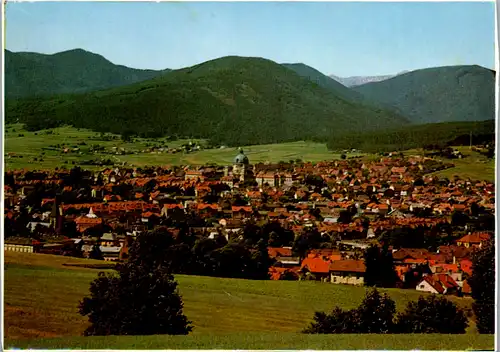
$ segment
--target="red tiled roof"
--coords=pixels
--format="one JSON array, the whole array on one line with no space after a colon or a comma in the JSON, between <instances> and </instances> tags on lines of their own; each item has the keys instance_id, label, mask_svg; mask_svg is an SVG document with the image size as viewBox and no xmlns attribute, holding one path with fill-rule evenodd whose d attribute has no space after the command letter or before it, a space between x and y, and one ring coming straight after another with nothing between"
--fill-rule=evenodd
<instances>
[{"instance_id":1,"label":"red tiled roof","mask_svg":"<svg viewBox=\"0 0 500 352\"><path fill-rule=\"evenodd\" d=\"M252 208L248 206L232 206L232 211L235 212L243 211L246 212L252 212Z\"/></svg>"},{"instance_id":2,"label":"red tiled roof","mask_svg":"<svg viewBox=\"0 0 500 352\"><path fill-rule=\"evenodd\" d=\"M331 261L324 261L323 259L319 258L307 258L302 261L301 268L307 268L310 272L315 273L327 273L331 270L329 268L330 262Z\"/></svg>"},{"instance_id":3,"label":"red tiled roof","mask_svg":"<svg viewBox=\"0 0 500 352\"><path fill-rule=\"evenodd\" d=\"M100 218L90 218L83 216L81 216L75 219L75 223L80 224L98 224L102 223L102 219Z\"/></svg>"},{"instance_id":4,"label":"red tiled roof","mask_svg":"<svg viewBox=\"0 0 500 352\"><path fill-rule=\"evenodd\" d=\"M182 209L185 207L181 204L164 204L164 208L169 209L173 209L177 208Z\"/></svg>"},{"instance_id":5,"label":"red tiled roof","mask_svg":"<svg viewBox=\"0 0 500 352\"><path fill-rule=\"evenodd\" d=\"M273 258L280 257L280 256L284 257L288 257L292 256L292 252L291 248L286 248L272 247L268 247L268 252L270 257Z\"/></svg>"},{"instance_id":6,"label":"red tiled roof","mask_svg":"<svg viewBox=\"0 0 500 352\"><path fill-rule=\"evenodd\" d=\"M366 268L363 260L338 260L332 262L329 267L330 271L341 272L357 272L364 273L366 270Z\"/></svg>"},{"instance_id":7,"label":"red tiled roof","mask_svg":"<svg viewBox=\"0 0 500 352\"><path fill-rule=\"evenodd\" d=\"M445 287L448 289L455 287L455 288L459 287L459 286L454 279L450 276L446 274L438 274L433 276L433 278L438 279L435 281L439 281Z\"/></svg>"},{"instance_id":8,"label":"red tiled roof","mask_svg":"<svg viewBox=\"0 0 500 352\"><path fill-rule=\"evenodd\" d=\"M474 244L479 244L482 242L489 240L492 236L488 233L484 232L474 232L476 233L469 234L464 236L458 240L456 241L459 242Z\"/></svg>"},{"instance_id":9,"label":"red tiled roof","mask_svg":"<svg viewBox=\"0 0 500 352\"><path fill-rule=\"evenodd\" d=\"M216 210L218 209L218 205L217 204L199 203L197 205L197 209L199 210L203 210L208 208L209 209Z\"/></svg>"},{"instance_id":10,"label":"red tiled roof","mask_svg":"<svg viewBox=\"0 0 500 352\"><path fill-rule=\"evenodd\" d=\"M443 286L429 275L425 276L424 276L421 282L424 281L425 281L438 292L438 293L443 294L445 290ZM419 284L420 286L420 283Z\"/></svg>"}]
</instances>

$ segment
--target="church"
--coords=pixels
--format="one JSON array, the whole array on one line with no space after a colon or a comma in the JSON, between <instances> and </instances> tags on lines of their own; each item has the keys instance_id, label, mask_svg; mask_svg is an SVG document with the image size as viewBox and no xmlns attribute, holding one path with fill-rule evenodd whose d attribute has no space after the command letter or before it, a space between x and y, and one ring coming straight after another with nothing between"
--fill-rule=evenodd
<instances>
[{"instance_id":1,"label":"church","mask_svg":"<svg viewBox=\"0 0 500 352\"><path fill-rule=\"evenodd\" d=\"M248 157L244 154L244 150L240 149L234 160L231 173L229 172L229 168L230 167L226 166L224 171L225 175L223 176L232 176L233 179L237 179L240 182L250 182L255 181L255 179L251 165L250 165Z\"/></svg>"}]
</instances>

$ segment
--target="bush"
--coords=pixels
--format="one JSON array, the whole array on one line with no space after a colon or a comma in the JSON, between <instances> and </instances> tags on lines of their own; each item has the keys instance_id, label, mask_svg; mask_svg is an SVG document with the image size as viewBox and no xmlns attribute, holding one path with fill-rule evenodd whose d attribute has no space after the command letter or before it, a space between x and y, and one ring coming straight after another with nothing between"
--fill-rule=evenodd
<instances>
[{"instance_id":1,"label":"bush","mask_svg":"<svg viewBox=\"0 0 500 352\"><path fill-rule=\"evenodd\" d=\"M338 307L335 307L330 315L322 312L316 312L314 316L315 322L303 331L303 333L314 334L331 334L336 333L340 334L351 333L356 333L358 330L358 323L355 309L349 311L345 311Z\"/></svg>"},{"instance_id":2,"label":"bush","mask_svg":"<svg viewBox=\"0 0 500 352\"><path fill-rule=\"evenodd\" d=\"M314 316L315 321L307 328L302 332L312 334L352 333L376 333L378 334L395 332L394 325L395 303L387 294L381 295L375 288L366 293L365 297L359 307L349 311L345 311L338 307L334 308L331 314L327 314L322 312L316 312Z\"/></svg>"},{"instance_id":3,"label":"bush","mask_svg":"<svg viewBox=\"0 0 500 352\"><path fill-rule=\"evenodd\" d=\"M454 303L443 297L433 295L425 298L421 295L417 301L409 302L405 311L398 314L396 323L398 332L403 333L429 333L452 334L463 334L468 325L468 321L464 311L458 308Z\"/></svg>"}]
</instances>

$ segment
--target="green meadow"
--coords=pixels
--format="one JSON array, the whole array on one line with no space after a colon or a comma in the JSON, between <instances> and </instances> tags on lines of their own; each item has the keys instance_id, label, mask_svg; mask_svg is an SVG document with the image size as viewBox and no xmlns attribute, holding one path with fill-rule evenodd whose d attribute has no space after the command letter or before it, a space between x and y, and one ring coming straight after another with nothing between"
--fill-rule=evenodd
<instances>
[{"instance_id":1,"label":"green meadow","mask_svg":"<svg viewBox=\"0 0 500 352\"><path fill-rule=\"evenodd\" d=\"M238 152L238 148L208 149L188 153L182 152L174 153L142 152L150 145L166 145L170 148L177 148L190 141L185 139L172 141L162 138L151 140L135 137L133 142L128 143L121 140L120 136L108 134L113 140L100 140L100 134L89 130L72 128L68 126L34 132L25 131L21 124L6 125L5 137L6 169L52 169L63 166L70 168L80 163L84 160L108 158L119 163L125 162L131 166L166 165L201 165L209 163L220 164L231 164L235 156ZM313 162L340 158L340 154L328 151L325 144L301 141L288 143L247 146L242 147L252 163L265 162L274 163L299 159ZM116 155L90 152L90 145L100 145L110 152L113 147L134 152L134 154ZM80 147L80 152L73 152L63 153L61 147L57 150L46 149L58 144L70 148ZM83 168L95 169L100 167L87 165ZM193 140L203 145L205 141ZM350 154L350 156L357 156L362 154Z\"/></svg>"},{"instance_id":2,"label":"green meadow","mask_svg":"<svg viewBox=\"0 0 500 352\"><path fill-rule=\"evenodd\" d=\"M170 336L85 338L81 336L87 324L86 318L79 315L77 311L78 301L88 293L89 283L97 276L98 270L64 266L65 263L91 262L84 259L67 258L48 255L5 252L5 334L7 347L28 348L130 348L145 349L168 348L215 348L322 349L456 349L493 349L493 337L476 334L472 319L467 334L462 336L422 335L357 336L353 335L309 336L300 333L311 321L315 311L328 311L337 305L347 309L358 306L365 293L365 288L316 282L278 281L259 281L176 275L183 301L185 314L192 322L195 331L188 336ZM388 294L395 300L398 309L403 309L409 301L417 299L421 293L411 290L387 289ZM470 311L472 301L467 298L451 297L459 306Z\"/></svg>"}]
</instances>

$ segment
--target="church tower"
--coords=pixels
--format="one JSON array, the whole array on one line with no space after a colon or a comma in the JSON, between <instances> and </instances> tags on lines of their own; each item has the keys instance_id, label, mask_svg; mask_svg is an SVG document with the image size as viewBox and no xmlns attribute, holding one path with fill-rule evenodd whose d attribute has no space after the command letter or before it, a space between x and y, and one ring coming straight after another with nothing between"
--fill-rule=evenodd
<instances>
[{"instance_id":1,"label":"church tower","mask_svg":"<svg viewBox=\"0 0 500 352\"><path fill-rule=\"evenodd\" d=\"M239 149L239 154L235 157L234 162L233 169L232 173L235 178L239 178L240 182L244 182L248 175L250 170L249 159L244 153L242 149Z\"/></svg>"}]
</instances>

